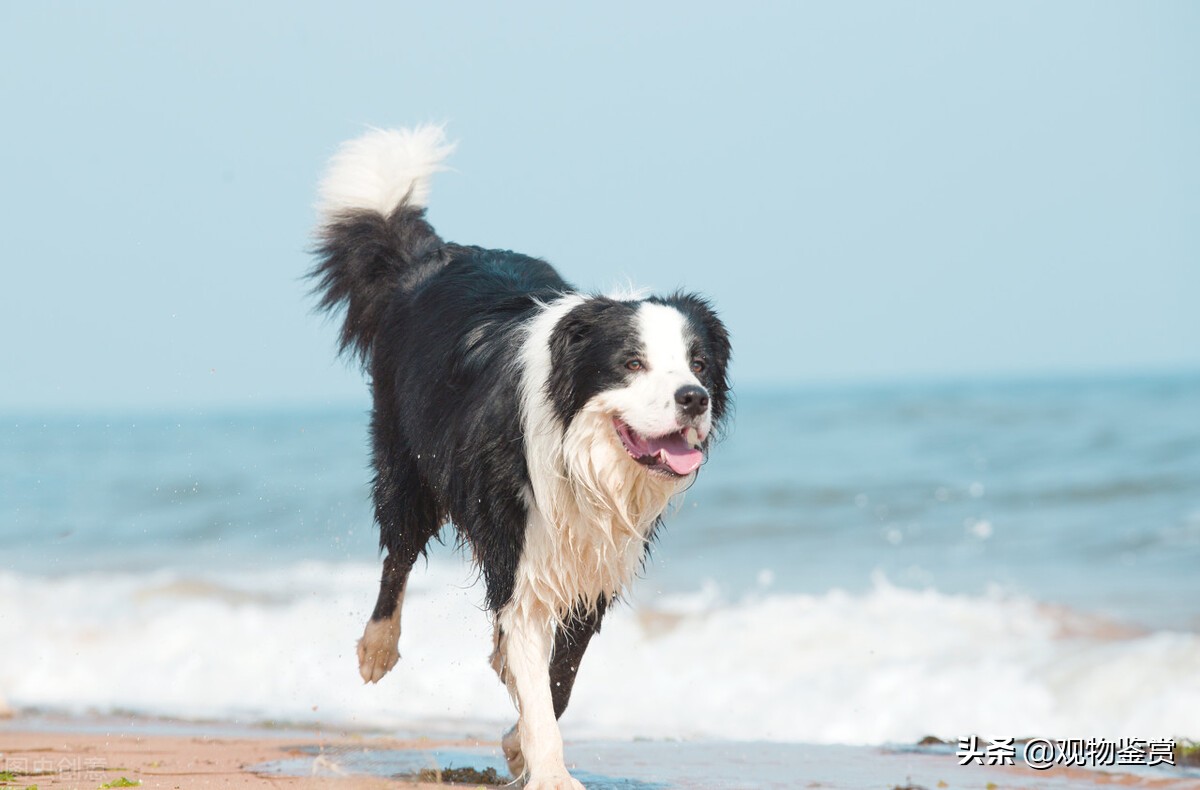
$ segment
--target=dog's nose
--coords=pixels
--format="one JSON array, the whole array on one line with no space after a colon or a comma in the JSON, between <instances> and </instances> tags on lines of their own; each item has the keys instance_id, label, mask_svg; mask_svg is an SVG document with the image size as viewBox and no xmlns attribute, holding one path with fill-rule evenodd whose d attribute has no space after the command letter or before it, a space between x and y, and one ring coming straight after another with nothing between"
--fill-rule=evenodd
<instances>
[{"instance_id":1,"label":"dog's nose","mask_svg":"<svg viewBox=\"0 0 1200 790\"><path fill-rule=\"evenodd\" d=\"M697 416L701 414L707 409L709 402L709 394L704 388L696 385L689 385L679 388L675 394L676 402L683 413L689 416Z\"/></svg>"}]
</instances>

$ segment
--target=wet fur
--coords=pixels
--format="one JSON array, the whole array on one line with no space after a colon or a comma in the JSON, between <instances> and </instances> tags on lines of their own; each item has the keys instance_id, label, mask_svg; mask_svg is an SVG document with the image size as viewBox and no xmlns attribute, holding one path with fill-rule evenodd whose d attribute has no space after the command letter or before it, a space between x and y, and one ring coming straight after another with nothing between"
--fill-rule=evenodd
<instances>
[{"instance_id":1,"label":"wet fur","mask_svg":"<svg viewBox=\"0 0 1200 790\"><path fill-rule=\"evenodd\" d=\"M404 587L414 563L443 525L451 521L481 571L496 632L492 664L518 704L522 719L504 740L513 774L528 771L530 786L576 787L563 766L556 719L565 710L580 661L612 598L627 586L640 566L669 501L696 478L655 473L628 456L613 428L613 415L641 424L682 424L669 399L680 383L703 388L712 398L706 414L690 418L707 440L726 418L729 336L706 300L688 293L649 299L600 297L576 292L548 263L518 253L445 243L425 218L426 181L448 151L438 129L370 133L344 147L327 177L314 278L322 309L344 312L339 344L360 359L372 379L373 500L385 557L379 596L358 651L363 680L377 681L396 663ZM657 355L654 372L630 373L624 362L633 354ZM689 358L704 359L703 373L685 370ZM645 336L652 319L657 321L656 337Z\"/></svg>"}]
</instances>

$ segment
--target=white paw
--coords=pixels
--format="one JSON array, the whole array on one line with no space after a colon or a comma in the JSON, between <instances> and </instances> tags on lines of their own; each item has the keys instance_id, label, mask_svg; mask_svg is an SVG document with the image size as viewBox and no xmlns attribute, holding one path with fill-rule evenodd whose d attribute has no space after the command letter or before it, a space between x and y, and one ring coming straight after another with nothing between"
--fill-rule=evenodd
<instances>
[{"instance_id":1,"label":"white paw","mask_svg":"<svg viewBox=\"0 0 1200 790\"><path fill-rule=\"evenodd\" d=\"M582 784L564 771L531 776L526 782L524 790L586 790Z\"/></svg>"},{"instance_id":2,"label":"white paw","mask_svg":"<svg viewBox=\"0 0 1200 790\"><path fill-rule=\"evenodd\" d=\"M398 645L399 633L398 621L390 620L368 621L363 637L358 641L357 651L360 675L366 683L377 683L383 676L395 666L399 659Z\"/></svg>"}]
</instances>

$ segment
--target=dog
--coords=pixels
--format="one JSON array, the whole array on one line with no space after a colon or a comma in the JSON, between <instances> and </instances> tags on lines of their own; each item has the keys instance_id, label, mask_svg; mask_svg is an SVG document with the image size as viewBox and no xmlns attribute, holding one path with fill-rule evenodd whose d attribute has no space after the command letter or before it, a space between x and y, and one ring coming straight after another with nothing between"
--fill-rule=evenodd
<instances>
[{"instance_id":1,"label":"dog","mask_svg":"<svg viewBox=\"0 0 1200 790\"><path fill-rule=\"evenodd\" d=\"M373 501L384 560L378 600L356 650L363 681L377 683L397 662L401 612L408 574L428 543L450 521L481 572L495 632L491 664L515 701L519 720L501 739L509 768L531 788L583 788L566 770L557 720L565 710L582 656L609 606L638 573L671 499L691 485L730 409L730 335L705 297L679 292L663 297L586 294L572 288L547 262L518 253L443 242L425 217L430 180L453 149L437 125L401 130L373 130L340 146L321 184L314 285L321 311L343 313L339 350L358 359L370 377L372 392Z\"/></svg>"}]
</instances>

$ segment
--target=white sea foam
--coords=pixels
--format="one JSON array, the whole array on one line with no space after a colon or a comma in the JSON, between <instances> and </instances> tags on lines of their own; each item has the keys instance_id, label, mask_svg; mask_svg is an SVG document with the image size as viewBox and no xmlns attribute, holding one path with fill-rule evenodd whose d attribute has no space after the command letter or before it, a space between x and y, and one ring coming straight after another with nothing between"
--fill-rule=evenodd
<instances>
[{"instance_id":1,"label":"white sea foam","mask_svg":"<svg viewBox=\"0 0 1200 790\"><path fill-rule=\"evenodd\" d=\"M567 737L636 735L856 743L914 740L923 735L1164 737L1200 735L1200 634L1182 632L1134 633L1025 599L1001 596L971 597L897 588L880 579L868 594L767 594L726 602L715 588L614 610L584 661L564 730ZM513 717L510 701L487 665L491 629L468 568L441 562L416 571L406 596L400 665L377 686L363 686L355 664L355 643L373 600L377 567L365 564L302 564L263 573L88 575L57 580L7 573L0 577L0 694L14 706L82 710L119 708L166 715L265 718L408 727L501 726Z\"/></svg>"}]
</instances>

